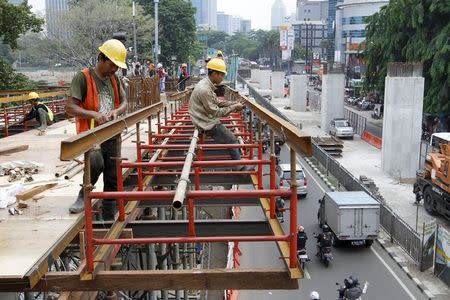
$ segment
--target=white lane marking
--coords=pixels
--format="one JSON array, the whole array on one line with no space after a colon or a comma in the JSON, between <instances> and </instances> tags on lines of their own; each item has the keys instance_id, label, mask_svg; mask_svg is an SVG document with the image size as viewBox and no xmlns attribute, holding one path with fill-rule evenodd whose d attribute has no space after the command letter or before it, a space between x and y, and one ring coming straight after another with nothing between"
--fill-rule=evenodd
<instances>
[{"instance_id":1,"label":"white lane marking","mask_svg":"<svg viewBox=\"0 0 450 300\"><path fill-rule=\"evenodd\" d=\"M410 292L406 286L401 280L389 266L383 259L374 249L373 247L370 247L372 251L381 262L397 281L405 291L411 298L411 299L416 300L416 299L412 293ZM309 171L308 169L304 168L309 174L311 178L315 181L319 188L324 192L325 192L325 190L319 183L315 178ZM301 163L299 159L297 157L297 163ZM308 276L306 269L305 271L305 275Z\"/></svg>"},{"instance_id":2,"label":"white lane marking","mask_svg":"<svg viewBox=\"0 0 450 300\"><path fill-rule=\"evenodd\" d=\"M325 190L318 181L312 174L304 165L303 167L303 163L297 158L297 162L301 165L303 169L307 171L310 177L325 194Z\"/></svg>"},{"instance_id":3,"label":"white lane marking","mask_svg":"<svg viewBox=\"0 0 450 300\"><path fill-rule=\"evenodd\" d=\"M410 297L411 299L416 300L416 299L406 286L401 280L389 266L383 259L376 251L373 247L369 247L372 251L378 258L386 268L397 281L405 291Z\"/></svg>"},{"instance_id":4,"label":"white lane marking","mask_svg":"<svg viewBox=\"0 0 450 300\"><path fill-rule=\"evenodd\" d=\"M305 275L308 280L312 279L311 278L311 277L305 265L305 268L303 270Z\"/></svg>"}]
</instances>

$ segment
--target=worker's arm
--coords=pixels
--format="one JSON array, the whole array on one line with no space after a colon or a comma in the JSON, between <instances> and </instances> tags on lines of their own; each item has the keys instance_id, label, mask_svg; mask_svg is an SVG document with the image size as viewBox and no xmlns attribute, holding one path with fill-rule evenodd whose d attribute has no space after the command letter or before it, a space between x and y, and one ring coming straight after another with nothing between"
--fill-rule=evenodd
<instances>
[{"instance_id":1,"label":"worker's arm","mask_svg":"<svg viewBox=\"0 0 450 300\"><path fill-rule=\"evenodd\" d=\"M35 110L33 106L31 110L25 117L24 117L20 120L19 124L23 123L34 118L35 118Z\"/></svg>"},{"instance_id":2,"label":"worker's arm","mask_svg":"<svg viewBox=\"0 0 450 300\"><path fill-rule=\"evenodd\" d=\"M107 115L94 111L85 109L80 106L81 102L81 101L75 98L69 96L67 101L66 102L66 111L68 115L76 117L82 119L89 119L87 120L93 119L95 120L97 124L101 124L105 123L109 121L109 117Z\"/></svg>"},{"instance_id":3,"label":"worker's arm","mask_svg":"<svg viewBox=\"0 0 450 300\"><path fill-rule=\"evenodd\" d=\"M216 118L217 117L223 117L229 114L234 111L236 111L241 109L243 108L239 107L240 104L228 106L226 107L221 107L216 103L218 102L216 96L213 92L209 93L206 93L200 96L200 99L204 108L206 113L211 115Z\"/></svg>"}]
</instances>

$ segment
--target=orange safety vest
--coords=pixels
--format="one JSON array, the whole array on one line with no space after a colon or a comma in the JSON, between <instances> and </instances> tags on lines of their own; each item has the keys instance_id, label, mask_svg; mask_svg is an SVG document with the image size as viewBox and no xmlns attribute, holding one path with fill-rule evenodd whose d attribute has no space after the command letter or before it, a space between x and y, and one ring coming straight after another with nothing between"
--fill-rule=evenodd
<instances>
[{"instance_id":1,"label":"orange safety vest","mask_svg":"<svg viewBox=\"0 0 450 300\"><path fill-rule=\"evenodd\" d=\"M98 112L99 108L98 92L94 78L91 76L89 68L85 68L82 72L86 79L87 86L86 95L83 102L80 102L80 107L84 108L84 109ZM76 118L76 126L77 134L91 129L91 120L88 119ZM119 90L117 81L114 75L110 76L110 77L114 93L114 106L117 110L120 104Z\"/></svg>"}]
</instances>

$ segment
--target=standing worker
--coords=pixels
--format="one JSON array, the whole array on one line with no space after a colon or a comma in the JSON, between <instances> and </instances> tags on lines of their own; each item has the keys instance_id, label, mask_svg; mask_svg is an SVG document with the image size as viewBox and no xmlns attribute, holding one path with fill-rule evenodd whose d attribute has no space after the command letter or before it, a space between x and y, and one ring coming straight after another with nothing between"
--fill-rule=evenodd
<instances>
[{"instance_id":1,"label":"standing worker","mask_svg":"<svg viewBox=\"0 0 450 300\"><path fill-rule=\"evenodd\" d=\"M155 70L155 66L154 63L150 63L149 66L149 77L151 77L155 75L156 74Z\"/></svg>"},{"instance_id":2,"label":"standing worker","mask_svg":"<svg viewBox=\"0 0 450 300\"><path fill-rule=\"evenodd\" d=\"M72 81L66 106L66 110L68 114L76 117L76 125L78 134L108 122L117 118L125 112L127 104L126 95L124 90L118 78L115 74L119 68L127 68L125 61L127 53L125 46L118 40L112 39L105 42L99 49L99 53L97 62L94 68L87 68L76 74ZM117 173L115 160L113 158L120 157L121 141L120 134L100 144L100 149L91 151L90 160L91 168L90 172L91 176L90 181L93 186L96 182L103 171L104 191L117 191ZM103 220L112 220L114 217L114 205L115 201L109 200L104 200L102 214ZM69 209L70 213L78 213L84 211L84 200L83 189L81 189L76 200Z\"/></svg>"},{"instance_id":3,"label":"standing worker","mask_svg":"<svg viewBox=\"0 0 450 300\"><path fill-rule=\"evenodd\" d=\"M179 90L182 91L184 91L186 88L186 81L190 76L187 71L187 64L185 63L183 63L181 67L181 70L178 81Z\"/></svg>"},{"instance_id":4,"label":"standing worker","mask_svg":"<svg viewBox=\"0 0 450 300\"><path fill-rule=\"evenodd\" d=\"M217 58L224 60L224 56L222 51L220 49L217 53Z\"/></svg>"},{"instance_id":5,"label":"standing worker","mask_svg":"<svg viewBox=\"0 0 450 300\"><path fill-rule=\"evenodd\" d=\"M232 112L236 112L241 111L244 107L243 103L230 101L218 101L215 92L216 86L222 82L226 73L226 66L224 61L217 58L212 58L207 65L208 71L208 76L200 81L195 87L190 98L188 111L194 125L202 132L211 134L216 143L231 144L237 144L237 140L234 134L229 130L220 122L220 118L228 115ZM228 148L230 155L233 160L241 160L240 150L237 148ZM253 166L241 166L235 169L241 171L248 171L253 170Z\"/></svg>"},{"instance_id":6,"label":"standing worker","mask_svg":"<svg viewBox=\"0 0 450 300\"><path fill-rule=\"evenodd\" d=\"M20 124L32 119L36 119L37 122L39 122L39 127L37 128L39 131L39 135L44 134L47 127L48 123L53 122L54 117L52 112L50 108L49 108L44 104L38 102L39 94L35 92L30 92L27 99L31 102L32 106L30 112L18 123Z\"/></svg>"},{"instance_id":7,"label":"standing worker","mask_svg":"<svg viewBox=\"0 0 450 300\"><path fill-rule=\"evenodd\" d=\"M161 63L158 63L157 66L157 71L160 82L160 92L164 92L165 90L165 80L166 74Z\"/></svg>"}]
</instances>

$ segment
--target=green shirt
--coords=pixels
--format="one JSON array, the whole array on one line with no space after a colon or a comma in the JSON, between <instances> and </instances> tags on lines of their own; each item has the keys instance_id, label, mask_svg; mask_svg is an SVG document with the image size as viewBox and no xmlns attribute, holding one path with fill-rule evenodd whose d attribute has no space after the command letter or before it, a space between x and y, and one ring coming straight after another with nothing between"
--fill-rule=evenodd
<instances>
[{"instance_id":1,"label":"green shirt","mask_svg":"<svg viewBox=\"0 0 450 300\"><path fill-rule=\"evenodd\" d=\"M111 112L114 108L114 92L110 77L107 77L103 80L99 78L92 68L89 68L91 76L95 81L96 86L99 100L99 112L105 114ZM87 89L87 85L86 78L81 71L76 74L72 80L69 92L69 96L83 102L86 96ZM121 100L125 98L125 92L120 81L119 80L116 75L114 75L119 86Z\"/></svg>"}]
</instances>

